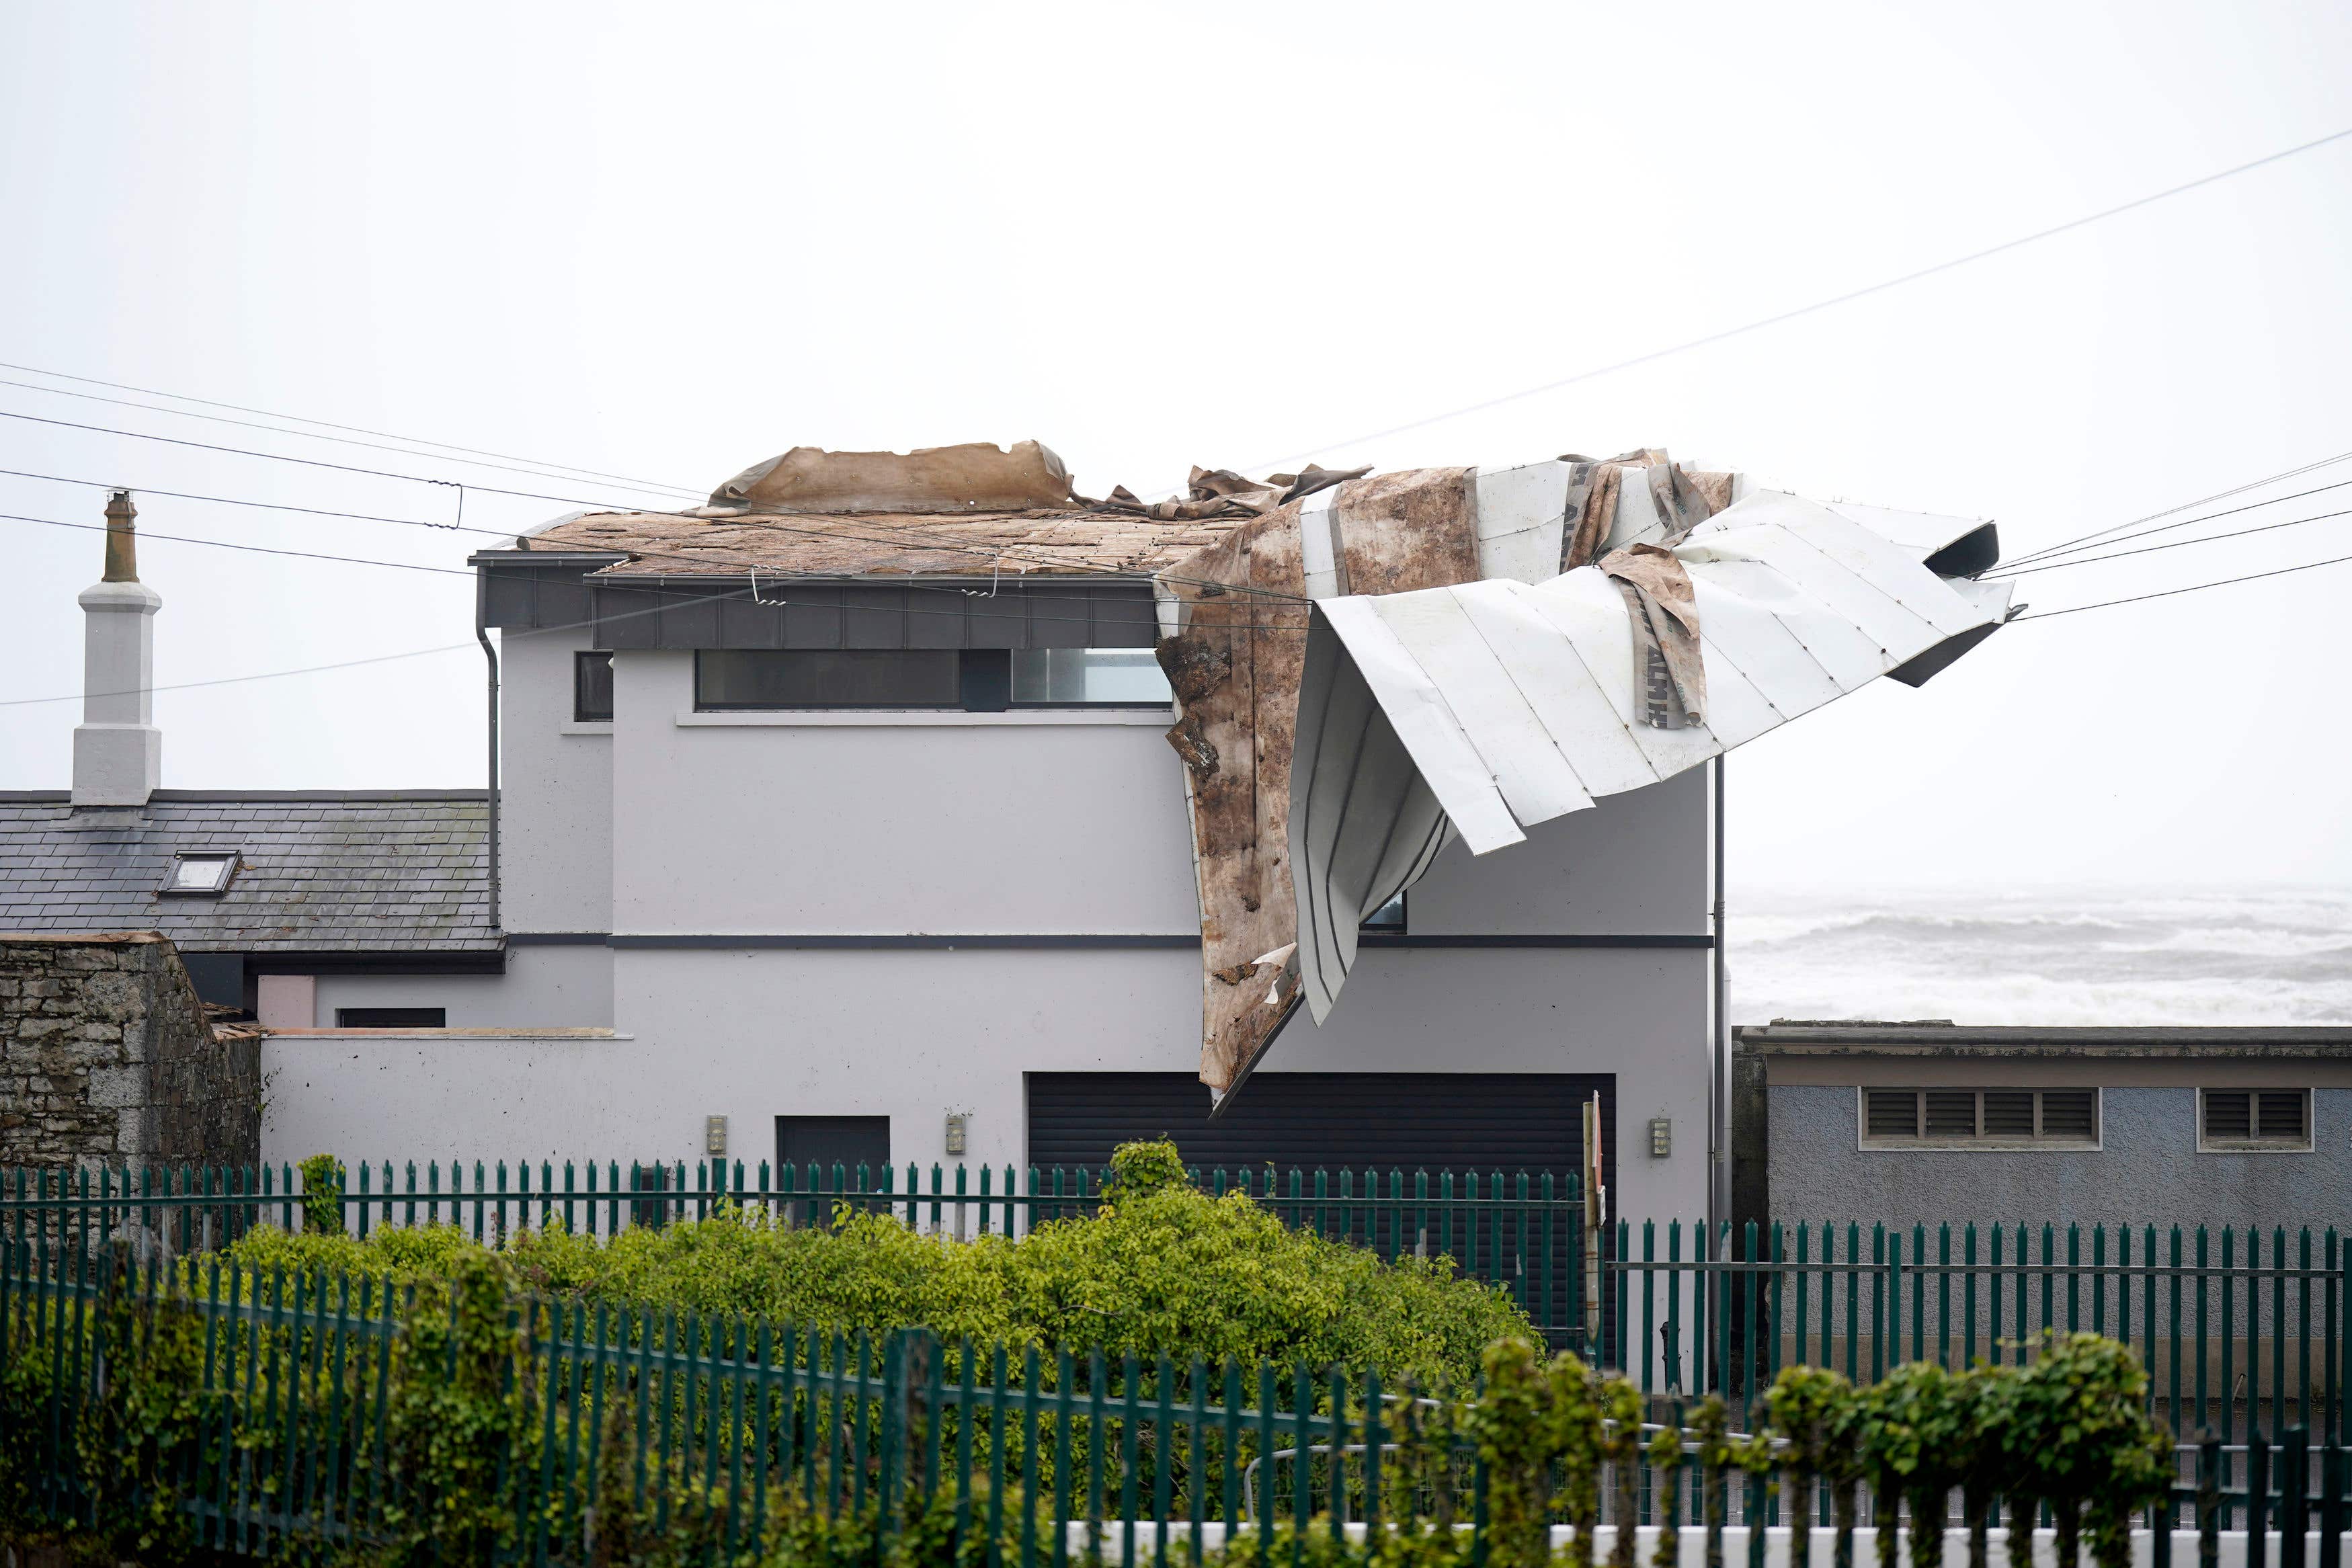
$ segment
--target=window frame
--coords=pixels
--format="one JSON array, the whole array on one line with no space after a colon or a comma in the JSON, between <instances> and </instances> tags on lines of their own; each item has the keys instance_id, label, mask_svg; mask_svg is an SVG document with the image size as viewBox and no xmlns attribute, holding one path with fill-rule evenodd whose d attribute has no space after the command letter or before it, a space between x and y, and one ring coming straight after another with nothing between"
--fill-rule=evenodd
<instances>
[{"instance_id":1,"label":"window frame","mask_svg":"<svg viewBox=\"0 0 2352 1568\"><path fill-rule=\"evenodd\" d=\"M2196 1097L2196 1151L2200 1154L2223 1155L2308 1155L2315 1152L2315 1095L2311 1086L2250 1085L2242 1087L2229 1086L2198 1087ZM2263 1137L2260 1132L2261 1098L2263 1093L2295 1092L2302 1096L2302 1133L2299 1141ZM2249 1124L2254 1131L2246 1139L2215 1138L2208 1134L2208 1097L2213 1093L2244 1094L2248 1096Z\"/></svg>"},{"instance_id":2,"label":"window frame","mask_svg":"<svg viewBox=\"0 0 2352 1568\"><path fill-rule=\"evenodd\" d=\"M2096 1153L2104 1150L2104 1087L2078 1084L2040 1086L2011 1083L1979 1084L1856 1084L1856 1147L1863 1153L1946 1152L1979 1153ZM1990 1092L2021 1092L2032 1094L2035 1133L2029 1137L1935 1134L1926 1134L1926 1095L1937 1092L1969 1093L1974 1097L1976 1127L1985 1127L1985 1096ZM2042 1096L2051 1092L2087 1092L2091 1097L2092 1131L2088 1139L2045 1135L2039 1131L2044 1121ZM1870 1096L1874 1093L1907 1093L1914 1096L1914 1127L1920 1130L1908 1136L1874 1136L1870 1132Z\"/></svg>"},{"instance_id":3,"label":"window frame","mask_svg":"<svg viewBox=\"0 0 2352 1568\"><path fill-rule=\"evenodd\" d=\"M613 652L608 650L575 650L573 659L573 675L572 721L576 724L610 724L615 721L613 707L614 687ZM584 685L583 676L592 661L601 661L604 674L604 678L608 708L600 717L582 711Z\"/></svg>"},{"instance_id":4,"label":"window frame","mask_svg":"<svg viewBox=\"0 0 2352 1568\"><path fill-rule=\"evenodd\" d=\"M163 883L156 891L157 897L215 898L224 896L233 884L243 863L242 850L192 850L173 852ZM198 886L183 885L178 879L182 866L210 862L219 866L219 872L210 885Z\"/></svg>"}]
</instances>

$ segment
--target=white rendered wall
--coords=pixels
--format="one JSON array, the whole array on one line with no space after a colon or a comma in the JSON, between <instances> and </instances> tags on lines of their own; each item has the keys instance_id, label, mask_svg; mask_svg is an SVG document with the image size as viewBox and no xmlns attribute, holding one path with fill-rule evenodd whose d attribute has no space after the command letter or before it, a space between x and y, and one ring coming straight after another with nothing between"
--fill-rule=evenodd
<instances>
[{"instance_id":1,"label":"white rendered wall","mask_svg":"<svg viewBox=\"0 0 2352 1568\"><path fill-rule=\"evenodd\" d=\"M615 658L614 930L625 933L729 934L1096 933L1181 935L1197 930L1197 910L1180 768L1163 737L1165 714L694 715L690 653L624 653Z\"/></svg>"},{"instance_id":2,"label":"white rendered wall","mask_svg":"<svg viewBox=\"0 0 2352 1568\"><path fill-rule=\"evenodd\" d=\"M1429 873L1407 893L1408 930L1416 935L1706 935L1709 929L1710 852L1706 768L1694 768L1662 783L1599 800L1594 807L1528 828L1527 841L1477 858L1458 841L1443 851Z\"/></svg>"},{"instance_id":3,"label":"white rendered wall","mask_svg":"<svg viewBox=\"0 0 2352 1568\"><path fill-rule=\"evenodd\" d=\"M273 1080L263 1155L273 1161L329 1150L350 1158L700 1159L705 1116L729 1116L734 1159L772 1159L776 1114L889 1115L894 1163L941 1161L944 1115L971 1113L971 1162L1025 1165L1025 1072L1196 1069L1198 960L1191 951L617 951L617 1040L274 1036L264 1046ZM1403 949L1368 953L1328 1028L1298 1021L1277 1041L1264 1071L1614 1072L1618 1077L1619 1203L1626 1214L1688 1217L1704 1212L1706 953L1703 951ZM1652 1115L1674 1118L1675 1155L1654 1162L1628 1140Z\"/></svg>"},{"instance_id":4,"label":"white rendered wall","mask_svg":"<svg viewBox=\"0 0 2352 1568\"><path fill-rule=\"evenodd\" d=\"M610 1027L613 1014L612 954L602 946L510 946L505 975L316 976L311 1026L332 1027L338 1007L439 1007L446 1009L448 1028L560 1028Z\"/></svg>"},{"instance_id":5,"label":"white rendered wall","mask_svg":"<svg viewBox=\"0 0 2352 1568\"><path fill-rule=\"evenodd\" d=\"M583 725L573 722L573 653L589 646L586 630L506 636L501 642L501 917L509 932L604 932L612 930L613 725Z\"/></svg>"}]
</instances>

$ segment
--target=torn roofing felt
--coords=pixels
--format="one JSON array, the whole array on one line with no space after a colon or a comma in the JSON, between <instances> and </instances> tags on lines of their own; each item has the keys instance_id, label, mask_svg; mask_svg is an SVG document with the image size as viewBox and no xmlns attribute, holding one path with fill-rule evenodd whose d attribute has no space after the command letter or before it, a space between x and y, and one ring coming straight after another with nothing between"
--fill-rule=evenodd
<instances>
[{"instance_id":1,"label":"torn roofing felt","mask_svg":"<svg viewBox=\"0 0 2352 1568\"><path fill-rule=\"evenodd\" d=\"M1356 480L1288 501L1160 573L1161 655L1181 714L1170 737L1186 765L1203 936L1202 1081L1220 1097L1241 1082L1303 999L1318 1021L1328 1015L1353 960L1360 921L1423 875L1451 836L1481 854L1523 839L1522 829L1685 770L1883 674L1921 681L2007 618L2007 589L1969 580L1998 558L1989 524L1808 501L1640 452L1601 462L1572 457L1499 470L1424 469Z\"/></svg>"}]
</instances>

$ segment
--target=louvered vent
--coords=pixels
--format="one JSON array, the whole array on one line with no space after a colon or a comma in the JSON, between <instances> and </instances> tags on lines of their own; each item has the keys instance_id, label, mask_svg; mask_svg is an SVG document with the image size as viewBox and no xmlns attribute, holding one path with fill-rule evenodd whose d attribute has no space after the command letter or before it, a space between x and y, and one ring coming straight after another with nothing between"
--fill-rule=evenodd
<instances>
[{"instance_id":1,"label":"louvered vent","mask_svg":"<svg viewBox=\"0 0 2352 1568\"><path fill-rule=\"evenodd\" d=\"M2012 1090L1988 1090L1983 1092L1985 1137L2009 1140L2031 1139L2034 1134L2034 1096L2032 1091Z\"/></svg>"},{"instance_id":2,"label":"louvered vent","mask_svg":"<svg viewBox=\"0 0 2352 1568\"><path fill-rule=\"evenodd\" d=\"M2210 1141L2242 1141L2251 1139L2253 1134L2252 1116L2252 1096L2249 1091L2209 1091L2203 1096L2205 1137Z\"/></svg>"},{"instance_id":3,"label":"louvered vent","mask_svg":"<svg viewBox=\"0 0 2352 1568\"><path fill-rule=\"evenodd\" d=\"M2087 1088L2042 1091L2040 1135L2043 1140L2091 1141L2095 1135L2095 1092Z\"/></svg>"},{"instance_id":4,"label":"louvered vent","mask_svg":"<svg viewBox=\"0 0 2352 1568\"><path fill-rule=\"evenodd\" d=\"M1867 1135L1873 1138L1913 1138L1918 1134L1918 1092L1910 1090L1870 1090L1867 1094Z\"/></svg>"},{"instance_id":5,"label":"louvered vent","mask_svg":"<svg viewBox=\"0 0 2352 1568\"><path fill-rule=\"evenodd\" d=\"M2304 1143L2308 1137L2305 1113L2306 1097L2302 1090L2260 1092L2258 1098L2258 1132L2263 1140Z\"/></svg>"}]
</instances>

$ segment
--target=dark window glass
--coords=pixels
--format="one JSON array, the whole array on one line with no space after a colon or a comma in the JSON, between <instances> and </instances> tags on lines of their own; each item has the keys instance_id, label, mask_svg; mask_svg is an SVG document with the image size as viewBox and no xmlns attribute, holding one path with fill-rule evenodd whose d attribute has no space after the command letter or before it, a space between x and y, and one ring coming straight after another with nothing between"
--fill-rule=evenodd
<instances>
[{"instance_id":1,"label":"dark window glass","mask_svg":"<svg viewBox=\"0 0 2352 1568\"><path fill-rule=\"evenodd\" d=\"M958 653L953 650L705 650L696 655L696 706L702 709L951 708L961 706Z\"/></svg>"},{"instance_id":2,"label":"dark window glass","mask_svg":"<svg viewBox=\"0 0 2352 1568\"><path fill-rule=\"evenodd\" d=\"M1872 1090L1867 1094L1867 1134L1873 1138L1917 1136L1918 1093L1910 1090Z\"/></svg>"},{"instance_id":3,"label":"dark window glass","mask_svg":"<svg viewBox=\"0 0 2352 1568\"><path fill-rule=\"evenodd\" d=\"M1360 929L1366 932L1403 933L1406 929L1406 895L1401 892L1362 919Z\"/></svg>"},{"instance_id":4,"label":"dark window glass","mask_svg":"<svg viewBox=\"0 0 2352 1568\"><path fill-rule=\"evenodd\" d=\"M343 1028L440 1029L446 1027L446 1009L414 1007L356 1007L336 1009L337 1027Z\"/></svg>"},{"instance_id":5,"label":"dark window glass","mask_svg":"<svg viewBox=\"0 0 2352 1568\"><path fill-rule=\"evenodd\" d=\"M959 664L959 682L961 706L969 712L1003 712L1011 704L1013 686L1013 652L1003 649L968 649L961 652Z\"/></svg>"},{"instance_id":6,"label":"dark window glass","mask_svg":"<svg viewBox=\"0 0 2352 1568\"><path fill-rule=\"evenodd\" d=\"M1167 707L1173 698L1169 683L1151 649L1055 649L1015 650L1012 655L1012 703L1024 706L1124 706Z\"/></svg>"},{"instance_id":7,"label":"dark window glass","mask_svg":"<svg viewBox=\"0 0 2352 1568\"><path fill-rule=\"evenodd\" d=\"M575 654L574 683L574 722L611 722L614 716L613 654L609 652L580 652Z\"/></svg>"}]
</instances>

